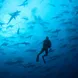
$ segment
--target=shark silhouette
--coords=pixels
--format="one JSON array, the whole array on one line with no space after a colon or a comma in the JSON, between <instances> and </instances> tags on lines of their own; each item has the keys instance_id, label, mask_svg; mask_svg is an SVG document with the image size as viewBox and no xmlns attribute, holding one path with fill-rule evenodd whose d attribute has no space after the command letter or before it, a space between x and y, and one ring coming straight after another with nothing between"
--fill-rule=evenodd
<instances>
[{"instance_id":1,"label":"shark silhouette","mask_svg":"<svg viewBox=\"0 0 78 78\"><path fill-rule=\"evenodd\" d=\"M0 0L0 3L2 3L6 0Z\"/></svg>"},{"instance_id":2,"label":"shark silhouette","mask_svg":"<svg viewBox=\"0 0 78 78\"><path fill-rule=\"evenodd\" d=\"M28 4L28 0L26 0L21 4L18 6L24 6L24 7Z\"/></svg>"},{"instance_id":3,"label":"shark silhouette","mask_svg":"<svg viewBox=\"0 0 78 78\"><path fill-rule=\"evenodd\" d=\"M51 7L56 7L54 4L48 3L48 5L53 6Z\"/></svg>"},{"instance_id":4,"label":"shark silhouette","mask_svg":"<svg viewBox=\"0 0 78 78\"><path fill-rule=\"evenodd\" d=\"M11 18L9 20L7 24L9 24L12 20L13 19L17 19L15 18L19 15L20 11L16 11L16 12L10 14Z\"/></svg>"},{"instance_id":5,"label":"shark silhouette","mask_svg":"<svg viewBox=\"0 0 78 78\"><path fill-rule=\"evenodd\" d=\"M23 17L22 19L26 20L27 22L28 18L29 17Z\"/></svg>"},{"instance_id":6,"label":"shark silhouette","mask_svg":"<svg viewBox=\"0 0 78 78\"><path fill-rule=\"evenodd\" d=\"M17 29L17 33L19 36L20 32L20 28Z\"/></svg>"},{"instance_id":7,"label":"shark silhouette","mask_svg":"<svg viewBox=\"0 0 78 78\"><path fill-rule=\"evenodd\" d=\"M45 0L41 0L40 3L41 3Z\"/></svg>"},{"instance_id":8,"label":"shark silhouette","mask_svg":"<svg viewBox=\"0 0 78 78\"><path fill-rule=\"evenodd\" d=\"M0 26L2 26L6 23L1 22L0 21Z\"/></svg>"},{"instance_id":9,"label":"shark silhouette","mask_svg":"<svg viewBox=\"0 0 78 78\"><path fill-rule=\"evenodd\" d=\"M60 29L57 29L51 33L57 33L58 34L61 30Z\"/></svg>"},{"instance_id":10,"label":"shark silhouette","mask_svg":"<svg viewBox=\"0 0 78 78\"><path fill-rule=\"evenodd\" d=\"M30 38L31 39L33 35L30 35L25 38Z\"/></svg>"},{"instance_id":11,"label":"shark silhouette","mask_svg":"<svg viewBox=\"0 0 78 78\"><path fill-rule=\"evenodd\" d=\"M10 25L5 28L7 29L14 27L12 26L14 25Z\"/></svg>"}]
</instances>

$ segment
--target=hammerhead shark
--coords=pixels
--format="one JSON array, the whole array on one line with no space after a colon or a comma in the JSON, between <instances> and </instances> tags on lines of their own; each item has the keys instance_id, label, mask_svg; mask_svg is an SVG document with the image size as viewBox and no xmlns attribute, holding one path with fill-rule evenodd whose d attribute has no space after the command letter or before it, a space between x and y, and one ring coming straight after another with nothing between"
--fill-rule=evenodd
<instances>
[{"instance_id":1,"label":"hammerhead shark","mask_svg":"<svg viewBox=\"0 0 78 78\"><path fill-rule=\"evenodd\" d=\"M18 6L24 6L24 7L28 4L28 0L26 0L21 4Z\"/></svg>"},{"instance_id":2,"label":"hammerhead shark","mask_svg":"<svg viewBox=\"0 0 78 78\"><path fill-rule=\"evenodd\" d=\"M16 12L10 14L11 17L10 18L7 24L9 24L12 20L13 19L17 19L15 18L19 15L20 11L16 11Z\"/></svg>"}]
</instances>

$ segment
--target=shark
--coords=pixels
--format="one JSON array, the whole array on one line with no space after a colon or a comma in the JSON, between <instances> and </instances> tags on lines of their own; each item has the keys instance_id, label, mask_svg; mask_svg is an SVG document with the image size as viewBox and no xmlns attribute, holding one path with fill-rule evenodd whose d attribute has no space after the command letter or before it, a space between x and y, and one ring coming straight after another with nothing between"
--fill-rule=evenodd
<instances>
[{"instance_id":1,"label":"shark","mask_svg":"<svg viewBox=\"0 0 78 78\"><path fill-rule=\"evenodd\" d=\"M17 11L10 14L11 17L10 18L7 24L8 24L13 20L11 19L16 19L16 18L20 13L21 12L17 10Z\"/></svg>"},{"instance_id":2,"label":"shark","mask_svg":"<svg viewBox=\"0 0 78 78\"><path fill-rule=\"evenodd\" d=\"M68 1L71 3L74 1L70 0Z\"/></svg>"},{"instance_id":3,"label":"shark","mask_svg":"<svg viewBox=\"0 0 78 78\"><path fill-rule=\"evenodd\" d=\"M26 21L30 20L27 18L29 17L25 17L21 18L24 19Z\"/></svg>"},{"instance_id":4,"label":"shark","mask_svg":"<svg viewBox=\"0 0 78 78\"><path fill-rule=\"evenodd\" d=\"M25 38L30 38L31 39L33 35L30 35Z\"/></svg>"},{"instance_id":5,"label":"shark","mask_svg":"<svg viewBox=\"0 0 78 78\"><path fill-rule=\"evenodd\" d=\"M2 3L6 0L0 0L0 3Z\"/></svg>"},{"instance_id":6,"label":"shark","mask_svg":"<svg viewBox=\"0 0 78 78\"><path fill-rule=\"evenodd\" d=\"M78 15L78 11L77 10L76 15Z\"/></svg>"},{"instance_id":7,"label":"shark","mask_svg":"<svg viewBox=\"0 0 78 78\"><path fill-rule=\"evenodd\" d=\"M48 3L48 5L53 6L51 7L56 7L54 4Z\"/></svg>"},{"instance_id":8,"label":"shark","mask_svg":"<svg viewBox=\"0 0 78 78\"><path fill-rule=\"evenodd\" d=\"M7 29L14 27L12 26L14 25L10 25L5 28Z\"/></svg>"},{"instance_id":9,"label":"shark","mask_svg":"<svg viewBox=\"0 0 78 78\"><path fill-rule=\"evenodd\" d=\"M24 6L24 7L28 4L28 0L26 0L21 4L18 6Z\"/></svg>"},{"instance_id":10,"label":"shark","mask_svg":"<svg viewBox=\"0 0 78 78\"><path fill-rule=\"evenodd\" d=\"M76 10L78 9L78 6L74 6L73 9Z\"/></svg>"},{"instance_id":11,"label":"shark","mask_svg":"<svg viewBox=\"0 0 78 78\"><path fill-rule=\"evenodd\" d=\"M61 7L68 7L68 5L64 4L60 4Z\"/></svg>"},{"instance_id":12,"label":"shark","mask_svg":"<svg viewBox=\"0 0 78 78\"><path fill-rule=\"evenodd\" d=\"M73 32L76 32L78 30L75 28L69 28L65 30L71 32L69 31Z\"/></svg>"},{"instance_id":13,"label":"shark","mask_svg":"<svg viewBox=\"0 0 78 78\"><path fill-rule=\"evenodd\" d=\"M59 47L61 48L65 48L69 45L68 44L64 44Z\"/></svg>"},{"instance_id":14,"label":"shark","mask_svg":"<svg viewBox=\"0 0 78 78\"><path fill-rule=\"evenodd\" d=\"M29 63L27 64L23 64L21 65L25 68L32 68L36 66L35 64Z\"/></svg>"},{"instance_id":15,"label":"shark","mask_svg":"<svg viewBox=\"0 0 78 78\"><path fill-rule=\"evenodd\" d=\"M2 51L0 51L1 56L2 55L6 55L6 53Z\"/></svg>"},{"instance_id":16,"label":"shark","mask_svg":"<svg viewBox=\"0 0 78 78\"><path fill-rule=\"evenodd\" d=\"M7 46L8 44L9 43L5 42L0 45L2 46Z\"/></svg>"},{"instance_id":17,"label":"shark","mask_svg":"<svg viewBox=\"0 0 78 78\"><path fill-rule=\"evenodd\" d=\"M17 60L15 61L6 61L4 64L10 65L14 65L19 64L24 62L21 60Z\"/></svg>"},{"instance_id":18,"label":"shark","mask_svg":"<svg viewBox=\"0 0 78 78\"><path fill-rule=\"evenodd\" d=\"M20 32L20 28L17 29L17 33L19 36Z\"/></svg>"},{"instance_id":19,"label":"shark","mask_svg":"<svg viewBox=\"0 0 78 78\"><path fill-rule=\"evenodd\" d=\"M60 29L57 29L51 33L57 33L58 34L61 30Z\"/></svg>"},{"instance_id":20,"label":"shark","mask_svg":"<svg viewBox=\"0 0 78 78\"><path fill-rule=\"evenodd\" d=\"M44 0L41 0L40 3L41 4Z\"/></svg>"},{"instance_id":21,"label":"shark","mask_svg":"<svg viewBox=\"0 0 78 78\"><path fill-rule=\"evenodd\" d=\"M34 29L34 26L32 25L27 28L29 29Z\"/></svg>"},{"instance_id":22,"label":"shark","mask_svg":"<svg viewBox=\"0 0 78 78\"><path fill-rule=\"evenodd\" d=\"M61 17L58 15L51 18L52 19L59 19Z\"/></svg>"},{"instance_id":23,"label":"shark","mask_svg":"<svg viewBox=\"0 0 78 78\"><path fill-rule=\"evenodd\" d=\"M0 25L1 27L6 23L0 22Z\"/></svg>"},{"instance_id":24,"label":"shark","mask_svg":"<svg viewBox=\"0 0 78 78\"><path fill-rule=\"evenodd\" d=\"M23 42L19 43L13 44L13 46L16 45L24 44L25 45L30 45L30 43L28 42Z\"/></svg>"},{"instance_id":25,"label":"shark","mask_svg":"<svg viewBox=\"0 0 78 78\"><path fill-rule=\"evenodd\" d=\"M28 42L23 42L19 44L30 45L30 43Z\"/></svg>"}]
</instances>

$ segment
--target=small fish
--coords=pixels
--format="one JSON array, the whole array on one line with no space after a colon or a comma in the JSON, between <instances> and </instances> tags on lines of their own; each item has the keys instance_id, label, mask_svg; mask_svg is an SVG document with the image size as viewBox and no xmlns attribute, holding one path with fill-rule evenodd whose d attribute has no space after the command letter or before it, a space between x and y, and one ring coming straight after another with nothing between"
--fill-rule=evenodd
<instances>
[{"instance_id":1,"label":"small fish","mask_svg":"<svg viewBox=\"0 0 78 78\"><path fill-rule=\"evenodd\" d=\"M11 16L7 24L8 24L13 20L11 19L16 19L16 18L20 13L20 11L17 11L9 15Z\"/></svg>"}]
</instances>

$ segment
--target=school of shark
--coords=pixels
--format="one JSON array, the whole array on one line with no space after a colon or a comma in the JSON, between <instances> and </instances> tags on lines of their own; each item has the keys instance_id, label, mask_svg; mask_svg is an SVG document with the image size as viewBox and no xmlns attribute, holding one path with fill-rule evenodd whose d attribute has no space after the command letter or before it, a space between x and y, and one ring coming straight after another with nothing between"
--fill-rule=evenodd
<instances>
[{"instance_id":1,"label":"school of shark","mask_svg":"<svg viewBox=\"0 0 78 78\"><path fill-rule=\"evenodd\" d=\"M78 60L77 62L78 56L78 0L0 0L0 78L78 78ZM50 38L51 44L51 49L48 50L48 54L45 58L42 58L42 55L46 53L44 51L40 57L39 62L36 61L36 58L41 49L43 45L43 42L48 35L49 40ZM46 63L44 63L44 59L45 59Z\"/></svg>"}]
</instances>

